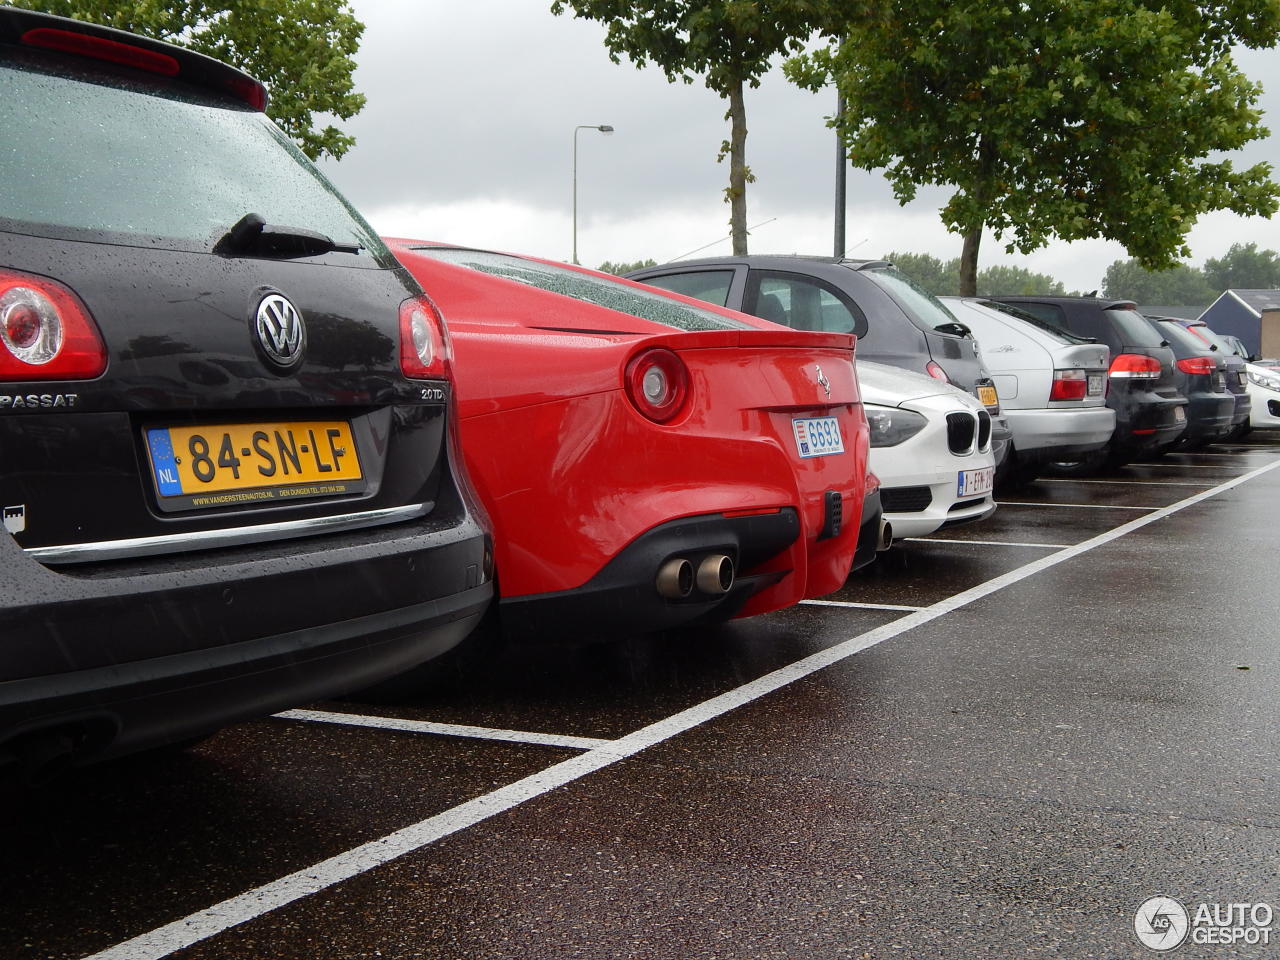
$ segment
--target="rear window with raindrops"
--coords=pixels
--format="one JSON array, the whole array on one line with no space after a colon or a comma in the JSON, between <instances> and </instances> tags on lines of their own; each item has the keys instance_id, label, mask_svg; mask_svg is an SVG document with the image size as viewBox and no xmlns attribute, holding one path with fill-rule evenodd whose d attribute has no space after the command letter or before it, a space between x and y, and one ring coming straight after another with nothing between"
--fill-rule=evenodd
<instances>
[{"instance_id":1,"label":"rear window with raindrops","mask_svg":"<svg viewBox=\"0 0 1280 960\"><path fill-rule=\"evenodd\" d=\"M446 262L462 266L599 306L683 331L703 331L741 329L753 329L751 324L728 317L628 284L554 265L505 254L447 247L414 247L415 252Z\"/></svg>"}]
</instances>

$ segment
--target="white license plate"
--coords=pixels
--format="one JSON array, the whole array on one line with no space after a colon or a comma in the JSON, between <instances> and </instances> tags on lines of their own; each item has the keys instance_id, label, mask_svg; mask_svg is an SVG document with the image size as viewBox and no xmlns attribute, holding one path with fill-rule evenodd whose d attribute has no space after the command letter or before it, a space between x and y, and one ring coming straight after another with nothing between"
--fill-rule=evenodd
<instances>
[{"instance_id":1,"label":"white license plate","mask_svg":"<svg viewBox=\"0 0 1280 960\"><path fill-rule=\"evenodd\" d=\"M1087 388L1089 396L1097 396L1102 395L1104 387L1104 376L1101 374L1092 374L1087 376Z\"/></svg>"},{"instance_id":2,"label":"white license plate","mask_svg":"<svg viewBox=\"0 0 1280 960\"><path fill-rule=\"evenodd\" d=\"M798 453L801 458L820 457L844 453L844 449L839 420L835 417L795 419L791 420Z\"/></svg>"},{"instance_id":3,"label":"white license plate","mask_svg":"<svg viewBox=\"0 0 1280 960\"><path fill-rule=\"evenodd\" d=\"M993 490L994 467L987 467L977 469L962 471L958 472L957 491L958 497L962 498L987 494Z\"/></svg>"},{"instance_id":4,"label":"white license plate","mask_svg":"<svg viewBox=\"0 0 1280 960\"><path fill-rule=\"evenodd\" d=\"M1176 423L1182 423L1186 421L1186 415L1185 408L1182 406L1175 407L1174 418Z\"/></svg>"}]
</instances>

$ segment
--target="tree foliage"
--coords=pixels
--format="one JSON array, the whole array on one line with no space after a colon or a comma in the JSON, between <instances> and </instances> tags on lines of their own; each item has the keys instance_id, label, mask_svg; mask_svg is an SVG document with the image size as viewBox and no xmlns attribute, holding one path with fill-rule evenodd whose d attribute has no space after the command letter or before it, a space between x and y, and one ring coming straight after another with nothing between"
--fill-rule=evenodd
<instances>
[{"instance_id":1,"label":"tree foliage","mask_svg":"<svg viewBox=\"0 0 1280 960\"><path fill-rule=\"evenodd\" d=\"M619 63L624 55L639 67L651 63L661 68L670 82L692 83L696 74L702 76L707 87L729 102L726 117L731 123L730 137L722 146L718 160L730 158L730 183L724 194L731 207L730 223L734 255L747 254L746 184L755 179L745 161L746 122L743 95L745 86L758 87L761 78L770 68L770 59L780 54L798 52L815 24L816 9L823 0L640 0L553 0L551 12L558 15L571 9L575 17L598 20L607 25L605 43L612 61Z\"/></svg>"},{"instance_id":2,"label":"tree foliage","mask_svg":"<svg viewBox=\"0 0 1280 960\"><path fill-rule=\"evenodd\" d=\"M652 258L633 262L618 262L604 261L597 269L602 272L620 276L638 270L650 267L657 266L657 261Z\"/></svg>"},{"instance_id":3,"label":"tree foliage","mask_svg":"<svg viewBox=\"0 0 1280 960\"><path fill-rule=\"evenodd\" d=\"M1113 261L1106 271L1102 288L1105 296L1120 299L1128 299L1143 305L1168 305L1206 306L1216 298L1219 292L1206 280L1204 271L1184 263L1165 271L1148 271L1135 259Z\"/></svg>"},{"instance_id":4,"label":"tree foliage","mask_svg":"<svg viewBox=\"0 0 1280 960\"><path fill-rule=\"evenodd\" d=\"M353 90L354 58L365 26L352 15L346 0L100 0L21 0L21 6L111 26L187 47L239 67L268 85L271 93L267 113L312 160L324 155L340 158L354 143L354 138L329 124L318 130L316 115L329 115L348 120L362 109L366 98Z\"/></svg>"},{"instance_id":5,"label":"tree foliage","mask_svg":"<svg viewBox=\"0 0 1280 960\"><path fill-rule=\"evenodd\" d=\"M1008 265L996 265L981 271L976 278L976 295L983 296L1048 295L1055 296L1067 295L1067 291L1061 282L1046 274L1036 273L1024 267ZM961 295L961 258L944 261L930 254L893 253L884 256L902 272L936 295Z\"/></svg>"},{"instance_id":6,"label":"tree foliage","mask_svg":"<svg viewBox=\"0 0 1280 960\"><path fill-rule=\"evenodd\" d=\"M1218 259L1210 258L1205 261L1203 272L1208 284L1219 292L1231 289L1280 289L1280 257L1275 250L1258 250L1255 242L1244 244L1233 244L1224 256Z\"/></svg>"},{"instance_id":7,"label":"tree foliage","mask_svg":"<svg viewBox=\"0 0 1280 960\"><path fill-rule=\"evenodd\" d=\"M847 144L852 164L865 169L884 168L900 203L909 202L923 184L952 185L957 190L941 212L945 224L965 238L963 286L976 281L978 247L985 227L1006 241L1006 250L1030 252L1056 237L1068 241L1097 237L1117 240L1147 269L1167 269L1189 253L1184 238L1199 214L1220 209L1267 217L1277 210L1280 193L1265 162L1237 172L1229 161L1209 157L1266 136L1256 104L1260 89L1240 72L1232 59L1231 46L1270 47L1280 39L1280 4L1273 0L1234 0L1213 4L1156 0L1059 0L1043 3L990 3L985 0L880 0L871 16L859 8L849 15L842 0L826 0L827 27L842 39L786 65L789 77L810 90L834 81L846 100L846 111L833 122Z\"/></svg>"}]
</instances>

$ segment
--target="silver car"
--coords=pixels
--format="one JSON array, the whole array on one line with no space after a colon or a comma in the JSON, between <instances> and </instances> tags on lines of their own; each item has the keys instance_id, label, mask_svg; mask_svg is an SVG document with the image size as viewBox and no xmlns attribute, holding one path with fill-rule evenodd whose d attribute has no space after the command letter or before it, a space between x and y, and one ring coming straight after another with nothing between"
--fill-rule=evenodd
<instances>
[{"instance_id":1,"label":"silver car","mask_svg":"<svg viewBox=\"0 0 1280 960\"><path fill-rule=\"evenodd\" d=\"M971 330L998 391L1012 434L1012 448L998 476L1001 485L1016 486L1032 481L1047 462L1075 460L1105 446L1115 427L1115 413L1105 405L1110 352L1107 346L1063 330L1014 307L978 298L941 298L959 321Z\"/></svg>"}]
</instances>

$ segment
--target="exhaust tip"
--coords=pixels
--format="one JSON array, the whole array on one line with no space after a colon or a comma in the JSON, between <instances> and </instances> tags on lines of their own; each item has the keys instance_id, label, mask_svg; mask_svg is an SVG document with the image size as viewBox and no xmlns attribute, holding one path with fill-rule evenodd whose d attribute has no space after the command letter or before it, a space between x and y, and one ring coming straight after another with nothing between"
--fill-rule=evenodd
<instances>
[{"instance_id":1,"label":"exhaust tip","mask_svg":"<svg viewBox=\"0 0 1280 960\"><path fill-rule=\"evenodd\" d=\"M714 554L704 558L698 565L696 581L700 592L712 595L721 595L727 593L733 586L735 575L733 561L728 555Z\"/></svg>"},{"instance_id":2,"label":"exhaust tip","mask_svg":"<svg viewBox=\"0 0 1280 960\"><path fill-rule=\"evenodd\" d=\"M882 518L880 523L880 527L877 548L877 552L883 552L889 550L892 545L892 528L891 524Z\"/></svg>"},{"instance_id":3,"label":"exhaust tip","mask_svg":"<svg viewBox=\"0 0 1280 960\"><path fill-rule=\"evenodd\" d=\"M665 599L683 599L688 597L693 589L695 576L692 564L686 558L672 558L664 563L658 571L655 583L657 591Z\"/></svg>"}]
</instances>

